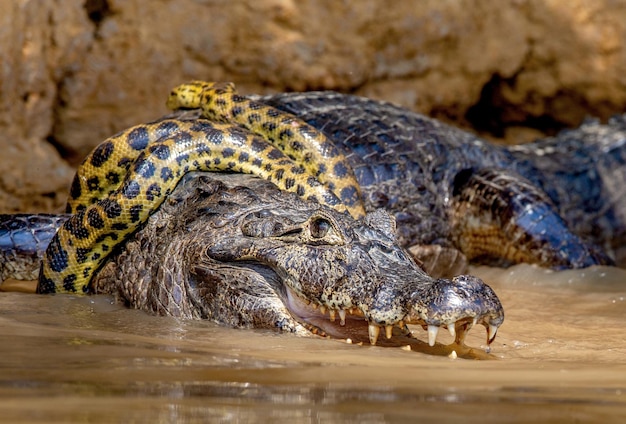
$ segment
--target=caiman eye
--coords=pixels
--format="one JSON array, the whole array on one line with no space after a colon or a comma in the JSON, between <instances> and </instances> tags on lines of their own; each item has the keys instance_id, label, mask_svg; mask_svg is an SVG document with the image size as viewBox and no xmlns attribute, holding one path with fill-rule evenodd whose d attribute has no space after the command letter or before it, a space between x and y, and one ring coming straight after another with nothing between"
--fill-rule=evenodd
<instances>
[{"instance_id":1,"label":"caiman eye","mask_svg":"<svg viewBox=\"0 0 626 424\"><path fill-rule=\"evenodd\" d=\"M331 227L331 223L327 220L322 218L314 219L310 224L310 233L313 238L324 238L327 234Z\"/></svg>"}]
</instances>

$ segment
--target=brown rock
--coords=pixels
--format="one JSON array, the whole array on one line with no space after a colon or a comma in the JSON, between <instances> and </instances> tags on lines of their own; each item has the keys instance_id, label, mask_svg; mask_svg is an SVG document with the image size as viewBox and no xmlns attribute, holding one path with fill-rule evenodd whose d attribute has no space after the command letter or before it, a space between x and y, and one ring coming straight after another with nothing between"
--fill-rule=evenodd
<instances>
[{"instance_id":1,"label":"brown rock","mask_svg":"<svg viewBox=\"0 0 626 424\"><path fill-rule=\"evenodd\" d=\"M379 0L354 1L316 0L177 0L70 0L0 2L0 109L0 129L0 210L50 210L60 206L72 175L60 153L74 164L95 145L118 130L165 114L164 100L171 87L190 79L233 80L242 92L320 89L332 89L380 98L503 137L509 127L531 126L546 132L578 124L586 114L603 118L626 109L626 50L626 9L621 1L508 0L496 3L490 0L394 2Z\"/></svg>"}]
</instances>

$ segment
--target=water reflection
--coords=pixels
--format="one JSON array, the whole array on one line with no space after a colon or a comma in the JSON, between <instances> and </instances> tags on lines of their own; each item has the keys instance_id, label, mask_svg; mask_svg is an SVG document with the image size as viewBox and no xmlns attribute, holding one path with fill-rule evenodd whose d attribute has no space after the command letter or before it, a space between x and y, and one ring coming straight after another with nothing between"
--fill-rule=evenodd
<instances>
[{"instance_id":1,"label":"water reflection","mask_svg":"<svg viewBox=\"0 0 626 424\"><path fill-rule=\"evenodd\" d=\"M504 304L507 316L494 344L490 361L462 360L404 350L399 347L377 347L350 345L340 341L281 335L266 331L231 330L206 322L182 322L171 318L151 316L115 305L109 297L40 296L18 293L0 293L0 408L3 420L38 422L62 421L253 422L394 422L420 418L469 422L517 422L532 419L562 421L609 418L626 412L626 333L623 326L626 309L626 271L603 268L555 273L521 265L510 270L479 268L473 270L493 286ZM467 342L479 351L486 337L482 328L470 332ZM413 346L425 345L426 333L415 328L418 339ZM449 343L447 332L441 332L440 342Z\"/></svg>"}]
</instances>

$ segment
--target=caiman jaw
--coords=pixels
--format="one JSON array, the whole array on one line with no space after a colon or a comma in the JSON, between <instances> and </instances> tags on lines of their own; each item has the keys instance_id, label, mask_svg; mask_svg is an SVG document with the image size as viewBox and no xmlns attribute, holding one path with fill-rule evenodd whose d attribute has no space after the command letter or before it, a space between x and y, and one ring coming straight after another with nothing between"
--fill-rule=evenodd
<instances>
[{"instance_id":1,"label":"caiman jaw","mask_svg":"<svg viewBox=\"0 0 626 424\"><path fill-rule=\"evenodd\" d=\"M350 338L350 332L356 329L364 330L367 324L369 339L371 344L375 345L378 339L382 327L384 327L386 336L388 339L392 337L393 327L397 326L404 330L405 326L403 321L390 325L381 326L368 321L363 311L359 307L341 308L335 309L308 299L304 299L287 287L288 298L286 306L295 318L309 327L313 327L316 333L320 332L338 337Z\"/></svg>"},{"instance_id":2,"label":"caiman jaw","mask_svg":"<svg viewBox=\"0 0 626 424\"><path fill-rule=\"evenodd\" d=\"M428 344L434 347L438 333L441 327L446 328L455 341L455 344L463 344L467 333L478 323L478 318L465 318L455 322L454 324L445 324L440 327L439 325L414 322L416 324L421 324L424 329L428 332ZM488 346L494 341L500 324L491 324L484 320L480 323L486 327L487 335L487 340L486 342Z\"/></svg>"},{"instance_id":3,"label":"caiman jaw","mask_svg":"<svg viewBox=\"0 0 626 424\"><path fill-rule=\"evenodd\" d=\"M338 337L344 337L349 338L349 329L357 326L363 329L367 322L369 340L371 345L376 345L382 329L387 339L392 337L394 326L399 327L402 331L407 331L406 324L414 324L422 326L428 335L428 343L432 348L435 344L440 328L446 328L454 340L454 344L463 345L466 335L477 323L486 326L488 347L494 340L499 327L502 323L504 318L501 305L497 302L483 305L483 309L473 310L464 307L462 312L452 306L459 303L452 302L446 305L451 311L440 308L442 315L437 317L423 315L417 312L420 308L415 308L401 320L393 324L381 325L368 320L362 310L358 306L345 309L335 309L314 301L306 300L294 293L291 289L287 289L288 295L287 307L294 316L309 327L314 329L316 333L320 332ZM486 285L477 279L482 285ZM466 276L456 277L461 278Z\"/></svg>"},{"instance_id":4,"label":"caiman jaw","mask_svg":"<svg viewBox=\"0 0 626 424\"><path fill-rule=\"evenodd\" d=\"M454 339L454 344L463 345L466 334L478 323L478 319L474 318L463 318L454 323L441 325L446 328ZM412 321L407 315L406 320L402 320L394 324L404 331L406 323L413 324L420 324L428 334L428 343L431 347L435 345L440 326L433 324L428 325L423 322ZM498 329L501 324L489 324L484 316L481 323L486 327L487 333L487 345L489 346L495 339ZM371 323L367 326L371 345L376 344L382 326ZM385 325L386 339L390 339L392 335L393 325Z\"/></svg>"}]
</instances>

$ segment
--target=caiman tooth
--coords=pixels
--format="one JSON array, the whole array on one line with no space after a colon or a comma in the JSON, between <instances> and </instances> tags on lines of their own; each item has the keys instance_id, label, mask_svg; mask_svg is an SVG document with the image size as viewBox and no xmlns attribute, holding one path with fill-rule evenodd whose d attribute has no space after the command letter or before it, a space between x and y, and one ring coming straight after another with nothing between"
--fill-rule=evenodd
<instances>
[{"instance_id":1,"label":"caiman tooth","mask_svg":"<svg viewBox=\"0 0 626 424\"><path fill-rule=\"evenodd\" d=\"M490 345L494 340L496 336L498 330L498 326L490 324L488 327L487 332L487 344Z\"/></svg>"},{"instance_id":2,"label":"caiman tooth","mask_svg":"<svg viewBox=\"0 0 626 424\"><path fill-rule=\"evenodd\" d=\"M435 325L428 325L428 343L431 347L435 345L436 339L439 329L439 327Z\"/></svg>"},{"instance_id":3,"label":"caiman tooth","mask_svg":"<svg viewBox=\"0 0 626 424\"><path fill-rule=\"evenodd\" d=\"M320 312L323 314L325 314L327 309L326 308L324 305L321 305L319 308Z\"/></svg>"},{"instance_id":4,"label":"caiman tooth","mask_svg":"<svg viewBox=\"0 0 626 424\"><path fill-rule=\"evenodd\" d=\"M329 312L329 317L331 322L334 322L336 317L336 311L334 309L330 309Z\"/></svg>"},{"instance_id":5,"label":"caiman tooth","mask_svg":"<svg viewBox=\"0 0 626 424\"><path fill-rule=\"evenodd\" d=\"M453 323L447 325L447 330L448 328L449 333L454 340L456 337L456 335L455 324Z\"/></svg>"},{"instance_id":6,"label":"caiman tooth","mask_svg":"<svg viewBox=\"0 0 626 424\"><path fill-rule=\"evenodd\" d=\"M346 313L347 312L343 309L339 309L340 325L343 326L345 325Z\"/></svg>"},{"instance_id":7,"label":"caiman tooth","mask_svg":"<svg viewBox=\"0 0 626 424\"><path fill-rule=\"evenodd\" d=\"M404 329L405 325L406 325L404 321L405 320L401 320L399 321L398 321L396 325L401 329Z\"/></svg>"},{"instance_id":8,"label":"caiman tooth","mask_svg":"<svg viewBox=\"0 0 626 424\"><path fill-rule=\"evenodd\" d=\"M385 328L385 334L387 339L391 339L393 331L393 325L386 325Z\"/></svg>"},{"instance_id":9,"label":"caiman tooth","mask_svg":"<svg viewBox=\"0 0 626 424\"><path fill-rule=\"evenodd\" d=\"M372 345L376 345L377 340L380 332L380 328L378 325L370 323L368 327L369 338L371 346Z\"/></svg>"}]
</instances>

